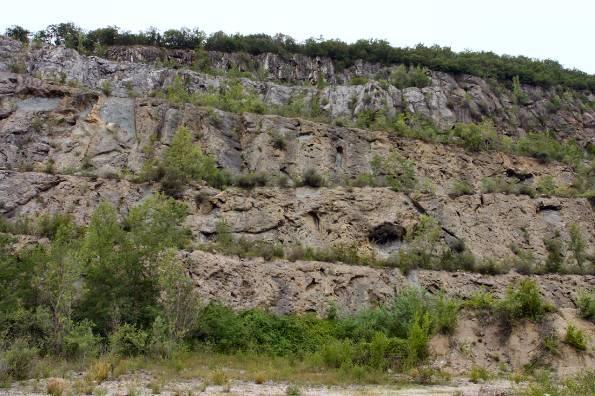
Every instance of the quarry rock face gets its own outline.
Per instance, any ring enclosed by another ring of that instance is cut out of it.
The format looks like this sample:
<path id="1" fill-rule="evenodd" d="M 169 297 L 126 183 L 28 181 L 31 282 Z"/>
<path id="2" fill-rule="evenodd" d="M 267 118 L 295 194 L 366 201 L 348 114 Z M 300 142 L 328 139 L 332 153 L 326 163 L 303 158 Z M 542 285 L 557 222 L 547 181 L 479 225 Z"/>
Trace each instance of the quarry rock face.
<path id="1" fill-rule="evenodd" d="M 502 297 L 509 286 L 513 286 L 525 276 L 515 273 L 496 276 L 488 275 L 419 270 L 405 276 L 397 269 L 387 269 L 307 261 L 292 262 L 284 260 L 265 261 L 261 259 L 242 259 L 222 256 L 200 251 L 180 253 L 201 296 L 206 300 L 220 301 L 240 308 L 266 308 L 278 313 L 313 312 L 323 315 L 334 305 L 344 313 L 355 312 L 367 307 L 373 307 L 389 302 L 406 287 L 421 286 L 434 293 L 443 291 L 452 296 L 465 298 L 480 290 L 491 291 L 495 296 Z M 577 290 L 595 287 L 595 276 L 555 275 L 534 276 L 542 291 L 543 296 L 560 308 L 573 308 Z"/>
<path id="2" fill-rule="evenodd" d="M 536 196 L 481 192 L 486 177 L 519 181 L 523 187 L 533 188 L 548 177 L 560 188 L 569 188 L 579 177 L 570 165 L 496 152 L 469 152 L 458 146 L 429 143 L 390 133 L 276 115 L 235 113 L 189 104 L 177 104 L 149 95 L 181 78 L 189 92 L 208 92 L 237 81 L 270 105 L 286 105 L 300 99 L 306 107 L 315 99 L 329 119 L 352 119 L 363 111 L 384 111 L 390 115 L 405 111 L 428 117 L 445 129 L 457 122 L 476 122 L 489 117 L 499 133 L 519 137 L 530 131 L 550 131 L 560 138 L 574 137 L 580 144 L 595 143 L 595 117 L 592 94 L 569 91 L 560 96 L 556 90 L 523 85 L 525 100 L 517 104 L 507 86 L 473 76 L 432 72 L 429 87 L 400 89 L 374 81 L 373 76 L 391 69 L 362 62 L 340 72 L 329 59 L 308 57 L 207 52 L 210 67 L 222 73 L 208 74 L 191 70 L 196 57 L 192 51 L 137 47 L 111 47 L 104 58 L 83 55 L 61 46 L 24 47 L 15 41 L 0 37 L 0 214 L 9 221 L 46 213 L 70 212 L 81 225 L 87 223 L 96 205 L 108 200 L 125 216 L 127 210 L 161 188 L 158 182 L 138 182 L 148 162 L 162 158 L 179 126 L 190 129 L 194 142 L 215 159 L 218 166 L 233 175 L 258 174 L 287 179 L 286 187 L 228 188 L 222 191 L 197 182 L 186 184 L 179 198 L 190 208 L 185 222 L 197 244 L 214 240 L 218 223 L 226 221 L 234 238 L 324 249 L 334 246 L 356 247 L 360 251 L 384 259 L 408 245 L 422 215 L 430 215 L 438 221 L 441 233 L 435 247 L 440 252 L 462 244 L 476 257 L 510 262 L 519 248 L 542 262 L 548 254 L 544 241 L 559 235 L 564 244 L 570 240 L 569 227 L 577 225 L 584 236 L 587 254 L 595 253 L 595 215 L 589 198 Z M 313 310 L 323 312 L 317 295 L 344 288 L 345 304 L 350 307 L 387 301 L 400 286 L 410 282 L 395 269 L 385 270 L 337 265 L 343 275 L 332 281 L 310 284 L 305 275 L 336 264 L 244 261 L 195 251 L 184 257 L 193 263 L 196 283 L 208 294 L 218 290 L 204 271 L 225 264 L 242 279 L 250 274 L 249 286 L 266 280 L 269 290 L 253 302 L 285 312 Z M 411 192 L 397 192 L 385 187 L 356 187 L 359 177 L 373 173 L 373 160 L 386 158 L 395 153 L 410 163 L 421 188 Z M 472 275 L 438 274 L 430 283 L 420 271 L 416 281 L 428 288 L 474 281 Z M 301 177 L 311 169 L 321 175 L 326 185 L 322 188 L 300 187 Z M 280 276 L 294 296 L 278 302 Z M 246 73 L 258 72 L 258 78 L 231 78 L 223 71 L 236 70 Z M 463 195 L 453 194 L 453 185 L 464 180 L 471 189 Z M 231 296 L 228 303 L 244 308 L 247 299 Z M 371 78 L 364 84 L 351 86 L 350 81 L 355 76 Z M 563 104 L 555 109 L 550 104 L 555 95 Z M 454 276 L 447 283 L 437 283 L 441 276 Z M 229 288 L 252 289 L 239 283 Z M 111 89 L 108 96 L 102 90 L 107 83 Z M 202 270 L 195 263 L 206 262 Z"/>
<path id="3" fill-rule="evenodd" d="M 398 89 L 390 85 L 384 86 L 373 80 L 361 85 L 348 85 L 353 76 L 373 77 L 382 71 L 391 72 L 377 65 L 360 62 L 341 72 L 336 71 L 331 60 L 294 55 L 287 59 L 271 54 L 253 55 L 210 52 L 208 56 L 210 67 L 221 72 L 233 69 L 251 71 L 261 80 L 239 78 L 241 84 L 257 93 L 267 104 L 282 105 L 300 99 L 307 107 L 314 98 L 323 105 L 323 110 L 334 118 L 352 118 L 364 110 L 385 111 L 389 114 L 404 111 L 427 116 L 437 124 L 446 127 L 456 122 L 491 120 L 499 131 L 516 137 L 530 131 L 551 130 L 561 137 L 572 137 L 585 144 L 595 142 L 595 111 L 587 104 L 593 101 L 592 94 L 558 93 L 553 88 L 547 89 L 527 85 L 522 87 L 525 98 L 520 104 L 516 102 L 510 88 L 469 75 L 451 75 L 441 72 L 431 72 L 431 85 L 427 87 Z M 28 72 L 34 76 L 67 81 L 98 89 L 107 81 L 110 85 L 114 96 L 144 95 L 168 85 L 178 76 L 184 80 L 191 92 L 218 88 L 227 83 L 225 76 L 215 76 L 197 72 L 184 68 L 174 69 L 161 66 L 164 61 L 189 67 L 193 64 L 193 52 L 139 47 L 110 48 L 107 53 L 107 59 L 83 56 L 71 49 L 47 46 L 39 48 L 24 49 L 12 40 L 0 39 L 0 71 L 10 71 L 10 66 L 21 62 Z M 321 78 L 332 84 L 321 88 L 315 86 Z"/>

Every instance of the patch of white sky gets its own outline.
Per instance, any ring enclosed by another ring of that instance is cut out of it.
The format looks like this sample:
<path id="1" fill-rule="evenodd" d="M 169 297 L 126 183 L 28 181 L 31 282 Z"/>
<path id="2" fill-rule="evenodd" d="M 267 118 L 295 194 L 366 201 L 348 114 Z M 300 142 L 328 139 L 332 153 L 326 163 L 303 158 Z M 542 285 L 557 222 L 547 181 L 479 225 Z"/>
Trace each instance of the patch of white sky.
<path id="1" fill-rule="evenodd" d="M 499 54 L 522 55 L 540 59 L 555 59 L 567 68 L 575 68 L 595 74 L 595 0 L 474 0 L 411 0 L 403 1 L 357 0 L 292 0 L 222 0 L 200 1 L 166 0 L 144 0 L 140 1 L 110 0 L 80 1 L 74 0 L 30 0 L 26 2 L 7 1 L 3 4 L 0 19 L 0 29 L 16 24 L 35 32 L 52 23 L 72 21 L 86 30 L 111 25 L 135 32 L 153 26 L 163 31 L 170 28 L 197 27 L 209 33 L 221 30 L 227 33 L 285 33 L 300 41 L 312 37 L 337 38 L 350 43 L 361 38 L 374 38 L 385 39 L 395 46 L 414 46 L 418 43 L 450 47 L 454 50 L 492 51 Z"/>

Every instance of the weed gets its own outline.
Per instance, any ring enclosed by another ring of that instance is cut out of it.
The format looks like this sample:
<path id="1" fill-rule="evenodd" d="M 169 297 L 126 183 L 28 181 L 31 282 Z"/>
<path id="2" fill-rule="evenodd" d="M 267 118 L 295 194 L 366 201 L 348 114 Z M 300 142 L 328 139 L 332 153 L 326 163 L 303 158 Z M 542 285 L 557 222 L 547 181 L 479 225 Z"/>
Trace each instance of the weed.
<path id="1" fill-rule="evenodd" d="M 470 195 L 474 194 L 474 190 L 472 186 L 467 181 L 461 180 L 455 180 L 452 184 L 450 194 L 452 197 L 456 197 L 464 195 Z"/>
<path id="2" fill-rule="evenodd" d="M 302 181 L 303 185 L 315 188 L 319 188 L 323 186 L 324 186 L 325 182 L 324 178 L 317 171 L 313 169 L 306 169 L 303 174 Z"/>
<path id="3" fill-rule="evenodd" d="M 540 320 L 544 314 L 553 310 L 552 306 L 544 302 L 540 294 L 540 290 L 535 280 L 524 278 L 514 287 L 509 287 L 504 298 L 498 302 L 497 307 L 498 311 L 502 314 L 504 320 L 507 321 L 523 318 L 529 318 L 533 320 Z"/>
<path id="4" fill-rule="evenodd" d="M 94 381 L 98 383 L 105 381 L 109 377 L 112 366 L 108 360 L 104 359 L 99 359 L 90 365 L 86 373 L 86 378 L 90 381 Z"/>
<path id="5" fill-rule="evenodd" d="M 48 380 L 47 385 L 47 393 L 51 396 L 61 396 L 65 393 L 66 384 L 65 380 L 62 378 L 52 378 Z"/>
<path id="6" fill-rule="evenodd" d="M 112 92 L 112 89 L 111 84 L 109 80 L 104 80 L 101 85 L 101 90 L 105 96 L 110 96 Z"/>
<path id="7" fill-rule="evenodd" d="M 300 396 L 301 394 L 301 392 L 300 387 L 294 384 L 289 384 L 291 385 L 288 385 L 285 392 L 287 396 Z"/>
<path id="8" fill-rule="evenodd" d="M 486 368 L 479 366 L 473 366 L 470 373 L 470 381 L 474 383 L 484 382 L 489 380 L 491 377 L 490 373 L 488 372 Z"/>
<path id="9" fill-rule="evenodd" d="M 579 292 L 576 302 L 576 305 L 578 309 L 579 315 L 583 318 L 588 320 L 595 321 L 595 292 L 591 291 L 591 292 L 586 290 Z"/>
<path id="10" fill-rule="evenodd" d="M 580 351 L 585 351 L 587 348 L 588 340 L 586 335 L 583 330 L 578 329 L 574 324 L 568 324 L 567 330 L 565 335 L 564 342 L 571 346 Z"/>
<path id="11" fill-rule="evenodd" d="M 219 369 L 212 372 L 210 378 L 211 382 L 215 385 L 219 386 L 223 386 L 229 382 L 229 377 L 223 370 Z"/>

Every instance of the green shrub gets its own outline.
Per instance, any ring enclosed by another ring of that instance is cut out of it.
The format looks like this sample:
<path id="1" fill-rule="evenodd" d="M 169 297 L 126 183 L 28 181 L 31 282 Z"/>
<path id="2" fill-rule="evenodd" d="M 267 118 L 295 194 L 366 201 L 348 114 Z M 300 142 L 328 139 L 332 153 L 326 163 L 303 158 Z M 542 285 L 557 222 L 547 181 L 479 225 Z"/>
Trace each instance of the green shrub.
<path id="1" fill-rule="evenodd" d="M 490 123 L 485 122 L 480 124 L 466 123 L 458 123 L 451 129 L 450 134 L 451 138 L 453 138 L 466 149 L 473 152 L 497 150 L 501 148 L 500 140 L 498 135 L 494 128 Z"/>
<path id="2" fill-rule="evenodd" d="M 412 367 L 425 360 L 429 354 L 428 347 L 431 334 L 431 328 L 432 324 L 429 313 L 425 313 L 423 316 L 416 312 L 414 315 L 409 327 L 406 342 L 406 348 L 407 354 L 404 361 L 404 367 Z"/>
<path id="3" fill-rule="evenodd" d="M 367 83 L 368 82 L 368 78 L 364 76 L 355 76 L 351 78 L 349 82 L 350 85 L 363 85 Z"/>
<path id="4" fill-rule="evenodd" d="M 536 190 L 539 194 L 547 196 L 551 196 L 556 194 L 557 188 L 554 177 L 547 175 L 540 178 L 539 179 L 536 186 Z"/>
<path id="5" fill-rule="evenodd" d="M 563 266 L 564 259 L 563 248 L 563 244 L 558 233 L 554 238 L 550 239 L 544 240 L 544 244 L 546 248 L 548 254 L 546 259 L 545 266 L 546 271 L 550 273 L 556 273 L 561 271 Z"/>
<path id="6" fill-rule="evenodd" d="M 167 335 L 171 341 L 177 342 L 185 338 L 191 331 L 194 327 L 198 311 L 201 305 L 193 280 L 187 274 L 185 265 L 176 257 L 176 250 L 170 249 L 159 256 L 158 263 L 157 274 L 160 293 L 159 302 L 162 309 L 163 321 L 159 315 L 152 324 L 152 337 L 151 342 L 155 344 L 155 336 L 159 334 Z M 167 331 L 155 332 L 165 326 Z M 164 344 L 166 340 L 160 342 Z"/>
<path id="7" fill-rule="evenodd" d="M 9 63 L 8 66 L 10 72 L 18 74 L 23 74 L 27 73 L 27 67 L 25 63 L 19 62 Z"/>
<path id="8" fill-rule="evenodd" d="M 12 343 L 8 349 L 0 353 L 0 379 L 15 378 L 13 379 L 20 380 L 28 378 L 34 365 L 35 360 L 38 355 L 38 349 L 29 345 L 24 339 L 17 339 Z"/>
<path id="9" fill-rule="evenodd" d="M 451 189 L 449 195 L 456 197 L 464 195 L 470 195 L 474 194 L 474 191 L 473 186 L 466 181 L 464 180 L 455 180 L 452 184 Z"/>
<path id="10" fill-rule="evenodd" d="M 391 151 L 389 155 L 383 159 L 376 155 L 372 160 L 371 164 L 373 175 L 380 177 L 385 179 L 385 184 L 396 191 L 410 192 L 414 189 L 417 183 L 413 164 L 404 157 L 398 151 Z"/>
<path id="11" fill-rule="evenodd" d="M 576 264 L 581 271 L 584 270 L 584 266 L 587 260 L 586 249 L 586 243 L 582 235 L 580 228 L 577 224 L 572 224 L 569 232 L 570 236 L 570 240 L 568 244 L 568 247 L 573 257 Z"/>
<path id="12" fill-rule="evenodd" d="M 235 81 L 227 85 L 222 86 L 218 92 L 198 93 L 194 94 L 188 101 L 203 106 L 211 106 L 228 112 L 239 113 L 247 112 L 261 114 L 266 113 L 267 107 L 263 101 L 255 94 L 251 92 L 247 92 L 240 81 Z"/>
<path id="13" fill-rule="evenodd" d="M 233 239 L 230 226 L 223 218 L 217 223 L 216 228 L 216 243 L 223 247 L 230 247 L 233 243 Z"/>
<path id="14" fill-rule="evenodd" d="M 492 293 L 488 292 L 483 289 L 480 290 L 472 295 L 464 302 L 464 306 L 471 309 L 486 310 L 491 310 L 495 305 L 495 300 Z"/>
<path id="15" fill-rule="evenodd" d="M 567 141 L 561 143 L 557 141 L 552 133 L 528 133 L 527 135 L 519 139 L 516 143 L 513 151 L 523 155 L 531 156 L 544 162 L 551 161 L 562 161 L 571 164 L 575 164 L 583 158 L 583 151 L 577 143 L 573 141 Z"/>
<path id="16" fill-rule="evenodd" d="M 566 334 L 564 340 L 564 342 L 578 350 L 583 351 L 587 349 L 588 340 L 586 334 L 581 330 L 577 328 L 572 324 L 569 324 L 567 328 Z"/>
<path id="17" fill-rule="evenodd" d="M 484 382 L 490 380 L 491 376 L 485 367 L 477 366 L 474 365 L 471 370 L 470 375 L 470 381 L 474 383 Z"/>
<path id="18" fill-rule="evenodd" d="M 206 180 L 211 174 L 216 172 L 215 161 L 203 153 L 199 146 L 195 145 L 192 140 L 192 135 L 190 130 L 184 127 L 181 127 L 176 130 L 169 148 L 164 155 L 163 165 L 167 169 L 173 169 L 178 171 L 189 178 L 200 180 Z"/>
<path id="19" fill-rule="evenodd" d="M 148 335 L 145 331 L 127 323 L 125 323 L 118 328 L 114 333 L 110 335 L 109 343 L 111 352 L 119 356 L 134 356 L 142 354 L 146 351 L 147 341 Z"/>
<path id="20" fill-rule="evenodd" d="M 180 322 L 192 326 L 196 317 L 189 321 L 187 320 L 186 313 L 191 312 L 196 314 L 199 308 L 199 304 L 189 310 L 187 305 L 172 310 L 170 305 L 168 305 L 169 313 L 176 312 L 182 313 L 184 317 L 179 321 L 178 318 L 171 318 L 167 321 L 160 316 L 156 318 L 147 334 L 145 353 L 153 357 L 160 358 L 171 358 L 176 351 L 180 350 L 181 346 L 178 342 L 179 340 L 178 336 L 175 332 L 177 324 Z M 170 303 L 171 301 L 171 295 L 175 293 L 180 293 L 180 290 L 170 290 Z M 178 295 L 179 299 L 183 299 L 187 296 L 182 295 Z M 181 280 L 188 279 L 184 275 Z M 184 333 L 189 329 L 183 328 Z M 167 290 L 162 288 L 163 292 Z M 191 292 L 190 297 L 193 297 Z"/>
<path id="21" fill-rule="evenodd" d="M 372 128 L 376 121 L 377 111 L 370 109 L 366 109 L 359 111 L 356 115 L 356 126 L 359 128 Z"/>
<path id="22" fill-rule="evenodd" d="M 595 322 L 595 294 L 592 290 L 591 292 L 585 290 L 579 293 L 576 303 L 578 310 L 580 316 L 585 319 L 590 320 Z"/>
<path id="23" fill-rule="evenodd" d="M 518 75 L 514 76 L 513 76 L 512 80 L 513 102 L 516 104 L 524 105 L 528 103 L 528 98 L 527 94 L 522 91 L 522 86 L 521 88 L 520 80 Z"/>
<path id="24" fill-rule="evenodd" d="M 595 393 L 595 371 L 588 369 L 571 377 L 566 378 L 562 383 L 557 383 L 553 380 L 551 375 L 546 371 L 542 371 L 536 377 L 536 382 L 530 384 L 519 393 L 521 396 L 542 396 L 544 395 L 563 396 L 591 395 Z"/>
<path id="25" fill-rule="evenodd" d="M 286 138 L 282 135 L 278 133 L 276 133 L 271 136 L 272 141 L 272 145 L 275 149 L 284 151 L 287 147 L 287 143 Z"/>
<path id="26" fill-rule="evenodd" d="M 234 177 L 234 184 L 241 188 L 247 189 L 251 189 L 257 187 L 262 187 L 267 185 L 269 180 L 267 175 L 263 173 L 247 173 L 249 174 L 244 174 Z"/>
<path id="27" fill-rule="evenodd" d="M 528 275 L 535 273 L 537 270 L 536 266 L 535 259 L 531 251 L 524 249 L 522 249 L 515 245 L 514 244 L 511 248 L 514 254 L 513 260 L 513 266 L 517 272 L 521 274 Z"/>
<path id="28" fill-rule="evenodd" d="M 300 387 L 294 384 L 289 384 L 291 385 L 288 385 L 285 392 L 287 396 L 300 396 L 301 394 L 301 392 Z"/>
<path id="29" fill-rule="evenodd" d="M 325 182 L 323 176 L 320 175 L 316 170 L 312 169 L 307 169 L 304 173 L 302 179 L 302 181 L 303 185 L 315 188 L 319 188 L 323 186 L 324 186 Z"/>
<path id="30" fill-rule="evenodd" d="M 176 131 L 169 148 L 166 150 L 162 161 L 147 161 L 143 169 L 141 179 L 150 180 L 160 180 L 162 191 L 171 196 L 177 197 L 191 180 L 204 180 L 210 185 L 217 188 L 221 188 L 230 183 L 230 177 L 225 171 L 219 170 L 216 166 L 216 162 L 208 155 L 204 154 L 199 146 L 193 143 L 191 131 L 185 127 L 180 127 Z"/>
<path id="31" fill-rule="evenodd" d="M 405 65 L 400 65 L 392 70 L 389 78 L 389 82 L 396 87 L 400 89 L 411 87 L 422 88 L 431 85 L 431 79 L 427 76 L 428 70 L 418 66 L 410 66 L 408 70 Z"/>
<path id="32" fill-rule="evenodd" d="M 5 35 L 10 38 L 17 40 L 24 44 L 28 44 L 29 42 L 29 36 L 31 32 L 22 27 L 18 25 L 12 25 L 5 30 Z"/>
<path id="33" fill-rule="evenodd" d="M 458 300 L 446 297 L 444 294 L 440 294 L 436 300 L 435 305 L 431 312 L 433 325 L 437 331 L 447 334 L 453 333 L 456 327 L 459 312 L 461 304 Z"/>
<path id="34" fill-rule="evenodd" d="M 509 287 L 504 298 L 498 302 L 497 307 L 498 311 L 502 314 L 504 320 L 512 320 L 524 318 L 528 318 L 534 320 L 540 320 L 545 313 L 553 310 L 552 306 L 544 302 L 540 294 L 539 288 L 536 282 L 532 279 L 525 278 L 519 281 L 515 288 Z"/>
<path id="35" fill-rule="evenodd" d="M 103 92 L 105 96 L 110 96 L 112 92 L 112 89 L 110 81 L 106 80 L 102 81 L 101 90 Z"/>
<path id="36" fill-rule="evenodd" d="M 75 358 L 86 359 L 95 357 L 99 354 L 101 337 L 94 335 L 92 329 L 93 325 L 89 320 L 85 320 L 79 323 L 73 324 L 64 337 L 65 351 L 68 357 Z"/>
<path id="37" fill-rule="evenodd" d="M 363 187 L 368 186 L 375 187 L 379 187 L 383 184 L 378 180 L 378 178 L 372 174 L 360 174 L 353 180 L 349 181 L 348 185 L 349 185 L 353 187 Z"/>
<path id="38" fill-rule="evenodd" d="M 172 81 L 172 83 L 165 87 L 162 92 L 158 92 L 157 94 L 162 97 L 166 99 L 170 102 L 176 104 L 182 104 L 191 102 L 192 97 L 187 88 L 186 83 L 179 75 L 176 75 Z"/>
<path id="39" fill-rule="evenodd" d="M 497 177 L 487 177 L 482 180 L 482 193 L 509 193 L 512 191 L 512 187 L 508 181 L 504 178 L 499 176 Z"/>
<path id="40" fill-rule="evenodd" d="M 148 326 L 153 322 L 157 311 L 159 293 L 156 274 L 157 258 L 162 250 L 169 248 L 181 248 L 188 239 L 188 231 L 182 227 L 182 221 L 186 216 L 186 205 L 159 194 L 154 194 L 130 210 L 124 221 L 119 222 L 117 212 L 111 205 L 103 203 L 98 206 L 93 215 L 77 255 L 84 269 L 84 281 L 85 291 L 77 308 L 77 314 L 94 322 L 100 334 L 104 335 L 111 331 L 114 323 L 129 323 L 139 326 Z"/>
<path id="41" fill-rule="evenodd" d="M 353 346 L 349 340 L 338 341 L 340 340 L 334 340 L 322 346 L 319 352 L 322 361 L 325 366 L 331 368 L 340 368 L 343 366 L 347 366 L 352 364 L 352 356 L 354 355 Z"/>
<path id="42" fill-rule="evenodd" d="M 167 195 L 171 197 L 177 198 L 182 194 L 185 189 L 186 185 L 188 179 L 184 172 L 178 169 L 174 168 L 168 168 L 163 170 L 163 175 L 160 177 L 161 191 Z"/>
<path id="43" fill-rule="evenodd" d="M 556 355 L 558 354 L 559 345 L 558 337 L 554 334 L 547 334 L 543 337 L 542 341 L 542 345 L 545 350 L 551 354 Z"/>

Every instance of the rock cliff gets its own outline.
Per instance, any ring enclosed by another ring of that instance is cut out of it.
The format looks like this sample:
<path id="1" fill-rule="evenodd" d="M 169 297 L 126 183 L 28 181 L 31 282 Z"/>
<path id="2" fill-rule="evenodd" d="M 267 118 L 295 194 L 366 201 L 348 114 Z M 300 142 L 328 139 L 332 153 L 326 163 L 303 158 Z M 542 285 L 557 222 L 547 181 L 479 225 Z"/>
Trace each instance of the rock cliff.
<path id="1" fill-rule="evenodd" d="M 207 53 L 212 74 L 193 71 L 194 52 L 138 47 L 109 47 L 105 59 L 54 46 L 26 47 L 10 39 L 0 38 L 0 169 L 0 214 L 10 221 L 43 213 L 70 212 L 81 225 L 87 223 L 94 208 L 106 199 L 123 213 L 161 187 L 158 182 L 138 182 L 146 162 L 161 158 L 179 126 L 190 128 L 194 141 L 216 160 L 217 166 L 233 175 L 260 173 L 287 179 L 287 186 L 218 190 L 197 182 L 187 185 L 179 197 L 191 209 L 186 221 L 196 243 L 213 241 L 218 223 L 226 221 L 234 238 L 310 247 L 355 246 L 360 251 L 385 259 L 407 245 L 423 214 L 437 219 L 441 231 L 435 247 L 440 251 L 462 245 L 477 258 L 512 261 L 521 249 L 542 262 L 549 255 L 544 242 L 559 235 L 563 242 L 570 241 L 569 226 L 578 226 L 585 239 L 587 254 L 595 254 L 595 215 L 589 198 L 562 194 L 512 194 L 482 191 L 486 177 L 518 182 L 524 188 L 533 189 L 544 179 L 553 181 L 561 190 L 570 188 L 579 176 L 573 166 L 494 151 L 470 152 L 459 146 L 430 143 L 390 133 L 276 115 L 231 112 L 188 104 L 177 104 L 150 95 L 181 77 L 189 93 L 210 91 L 237 79 L 227 73 L 234 69 L 244 73 L 239 82 L 269 105 L 286 105 L 298 99 L 311 106 L 313 99 L 330 119 L 353 119 L 366 110 L 420 114 L 445 128 L 457 123 L 491 119 L 500 134 L 523 137 L 528 131 L 551 131 L 559 138 L 574 138 L 583 146 L 595 143 L 595 113 L 592 94 L 523 85 L 524 100 L 519 102 L 505 84 L 485 81 L 477 77 L 431 72 L 430 87 L 398 89 L 373 80 L 389 70 L 362 62 L 339 72 L 330 60 L 291 56 Z M 197 251 L 185 254 L 194 278 L 204 295 L 222 299 L 238 307 L 261 305 L 283 311 L 323 311 L 323 295 L 340 299 L 350 309 L 387 300 L 406 282 L 449 289 L 451 284 L 474 284 L 475 276 L 420 272 L 408 280 L 396 270 L 352 267 L 336 264 L 242 261 Z M 385 158 L 395 152 L 411 164 L 420 189 L 398 192 L 385 187 L 358 187 L 358 177 L 372 173 L 374 158 Z M 299 187 L 298 179 L 310 168 L 321 174 L 327 183 L 323 188 Z M 459 197 L 452 193 L 453 185 L 463 179 L 471 189 Z M 568 295 L 553 285 L 556 302 L 569 306 Z M 400 230 L 379 242 L 373 234 L 383 228 Z M 593 278 L 569 277 L 577 285 L 593 287 Z M 350 80 L 357 76 L 370 78 L 364 85 L 350 85 Z M 260 281 L 268 285 L 261 295 L 254 294 Z M 230 279 L 222 288 L 220 277 Z M 108 81 L 111 93 L 104 92 Z"/>

